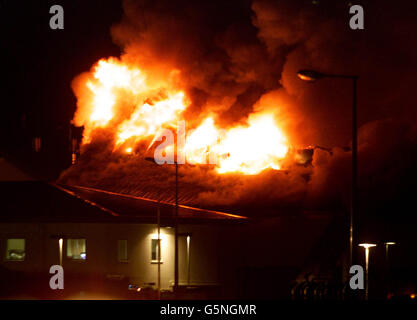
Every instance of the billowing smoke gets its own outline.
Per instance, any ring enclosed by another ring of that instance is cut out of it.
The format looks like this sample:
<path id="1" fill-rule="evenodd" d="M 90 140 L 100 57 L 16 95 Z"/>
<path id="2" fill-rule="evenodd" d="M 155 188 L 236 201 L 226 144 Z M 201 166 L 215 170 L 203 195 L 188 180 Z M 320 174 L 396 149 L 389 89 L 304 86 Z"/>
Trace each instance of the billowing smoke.
<path id="1" fill-rule="evenodd" d="M 268 110 L 273 112 L 292 147 L 300 149 L 310 146 L 322 146 L 316 149 L 310 166 L 288 164 L 286 171 L 266 170 L 256 175 L 230 174 L 219 175 L 209 166 L 180 165 L 180 201 L 186 204 L 219 208 L 262 205 L 271 208 L 307 206 L 320 208 L 348 204 L 351 160 L 350 146 L 351 128 L 351 81 L 340 79 L 324 79 L 313 84 L 300 81 L 295 74 L 299 69 L 310 68 L 330 73 L 358 74 L 359 164 L 361 188 L 370 195 L 379 192 L 380 186 L 399 179 L 416 160 L 416 100 L 411 98 L 413 79 L 417 63 L 415 59 L 417 43 L 410 32 L 415 29 L 416 23 L 412 15 L 404 17 L 404 12 L 415 12 L 413 8 L 396 8 L 388 4 L 361 2 L 365 10 L 365 30 L 350 30 L 349 25 L 349 7 L 346 1 L 280 1 L 274 0 L 234 1 L 148 1 L 123 1 L 124 15 L 122 21 L 111 29 L 113 39 L 122 49 L 121 60 L 145 69 L 150 79 L 155 82 L 172 77 L 173 69 L 176 73 L 173 85 L 184 90 L 191 102 L 183 115 L 190 127 L 198 125 L 208 113 L 214 115 L 216 124 L 224 128 L 243 124 L 251 113 Z M 63 183 L 89 186 L 153 198 L 173 200 L 174 166 L 157 166 L 142 159 L 146 156 L 146 146 L 136 148 L 136 153 L 128 156 L 112 152 L 112 138 L 107 131 L 97 129 L 90 143 L 84 144 L 79 162 L 63 173 L 60 179 Z"/>

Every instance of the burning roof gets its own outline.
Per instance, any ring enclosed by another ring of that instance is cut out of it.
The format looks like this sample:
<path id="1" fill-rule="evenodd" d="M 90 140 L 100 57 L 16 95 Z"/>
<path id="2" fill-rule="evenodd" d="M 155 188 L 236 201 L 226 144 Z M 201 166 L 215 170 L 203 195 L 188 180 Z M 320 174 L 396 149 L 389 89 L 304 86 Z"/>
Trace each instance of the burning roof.
<path id="1" fill-rule="evenodd" d="M 179 170 L 180 203 L 198 207 L 257 206 L 274 208 L 306 206 L 333 206 L 349 208 L 350 150 L 344 147 L 350 144 L 351 130 L 351 86 L 331 78 L 312 85 L 300 81 L 296 75 L 298 69 L 310 67 L 317 70 L 358 75 L 358 151 L 360 183 L 379 198 L 378 188 L 401 175 L 387 174 L 386 166 L 393 169 L 394 159 L 407 159 L 415 144 L 415 103 L 405 86 L 393 86 L 386 78 L 400 78 L 410 85 L 415 73 L 414 42 L 400 34 L 408 34 L 409 27 L 416 22 L 411 19 L 398 19 L 396 29 L 383 22 L 383 14 L 368 16 L 368 25 L 384 29 L 377 33 L 364 29 L 360 38 L 336 17 L 346 16 L 347 8 L 345 3 L 259 0 L 250 1 L 204 2 L 183 0 L 172 6 L 172 1 L 162 0 L 155 2 L 125 0 L 123 4 L 124 14 L 122 20 L 111 28 L 112 40 L 122 48 L 120 56 L 99 58 L 89 70 L 74 79 L 72 86 L 77 99 L 77 108 L 73 121 L 75 125 L 84 127 L 81 155 L 77 163 L 61 175 L 60 182 L 69 185 L 83 186 L 170 202 L 174 196 L 175 170 L 173 165 L 159 166 L 145 162 L 144 158 L 159 156 L 172 163 L 176 144 L 181 163 Z M 324 146 L 313 154 L 296 152 L 312 145 Z M 392 54 L 399 55 L 404 63 L 392 66 Z M 381 5 L 369 5 L 369 10 L 383 12 Z M 391 66 L 381 77 L 381 66 Z M 402 167 L 406 172 L 411 166 L 407 161 Z M 296 158 L 305 165 L 295 166 Z M 396 8 L 392 14 L 401 15 Z"/>
<path id="2" fill-rule="evenodd" d="M 184 114 L 191 103 L 190 99 L 178 85 L 179 70 L 172 69 L 167 80 L 151 81 L 147 75 L 148 71 L 134 64 L 130 64 L 122 59 L 109 58 L 100 60 L 89 73 L 76 80 L 74 87 L 78 100 L 78 108 L 73 122 L 79 126 L 84 126 L 83 144 L 95 143 L 103 133 L 108 137 L 107 143 L 112 152 L 129 154 L 136 151 L 136 149 L 147 145 L 145 151 L 156 142 L 166 138 L 163 146 L 159 152 L 167 159 L 174 152 L 174 137 L 176 138 L 177 154 L 182 154 L 183 163 L 200 164 L 214 164 L 218 173 L 239 172 L 245 174 L 256 174 L 268 168 L 280 169 L 280 165 L 288 150 L 288 142 L 272 111 L 253 112 L 245 123 L 227 128 L 221 128 L 215 122 L 215 114 L 208 114 L 193 128 L 185 128 Z"/>

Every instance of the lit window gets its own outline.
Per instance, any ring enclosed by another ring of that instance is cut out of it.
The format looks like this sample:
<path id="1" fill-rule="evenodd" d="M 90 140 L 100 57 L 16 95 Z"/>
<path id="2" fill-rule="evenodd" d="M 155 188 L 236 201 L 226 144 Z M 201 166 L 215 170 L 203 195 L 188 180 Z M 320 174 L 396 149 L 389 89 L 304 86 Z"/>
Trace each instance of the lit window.
<path id="1" fill-rule="evenodd" d="M 128 261 L 127 241 L 128 240 L 118 240 L 118 261 L 120 262 L 124 262 Z"/>
<path id="2" fill-rule="evenodd" d="M 151 258 L 152 262 L 158 262 L 158 239 L 151 239 Z M 162 260 L 162 250 L 161 252 L 161 262 Z"/>
<path id="3" fill-rule="evenodd" d="M 67 239 L 67 258 L 77 260 L 86 260 L 86 239 Z"/>
<path id="4" fill-rule="evenodd" d="M 6 260 L 21 261 L 25 260 L 25 239 L 7 239 L 6 258 Z"/>

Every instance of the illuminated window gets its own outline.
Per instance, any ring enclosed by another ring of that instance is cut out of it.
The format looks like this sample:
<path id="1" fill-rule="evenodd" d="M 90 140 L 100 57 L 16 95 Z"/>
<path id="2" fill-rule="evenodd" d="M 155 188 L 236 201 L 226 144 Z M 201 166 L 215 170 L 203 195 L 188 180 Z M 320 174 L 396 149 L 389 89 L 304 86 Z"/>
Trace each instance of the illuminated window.
<path id="1" fill-rule="evenodd" d="M 23 261 L 25 258 L 25 239 L 7 239 L 6 258 L 6 260 L 17 261 Z"/>
<path id="2" fill-rule="evenodd" d="M 158 239 L 151 239 L 151 259 L 153 263 L 158 262 Z M 161 263 L 162 261 L 162 249 L 161 251 Z"/>
<path id="3" fill-rule="evenodd" d="M 86 239 L 67 239 L 67 258 L 77 260 L 86 260 Z"/>
<path id="4" fill-rule="evenodd" d="M 128 259 L 127 240 L 118 240 L 118 261 L 121 262 L 127 262 L 128 260 Z"/>

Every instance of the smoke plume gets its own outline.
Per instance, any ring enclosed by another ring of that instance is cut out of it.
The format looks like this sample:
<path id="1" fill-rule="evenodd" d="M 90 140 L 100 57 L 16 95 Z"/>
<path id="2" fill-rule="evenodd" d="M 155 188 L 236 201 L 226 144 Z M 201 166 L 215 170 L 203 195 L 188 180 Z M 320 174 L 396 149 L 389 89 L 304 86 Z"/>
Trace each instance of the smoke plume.
<path id="1" fill-rule="evenodd" d="M 348 79 L 326 79 L 313 83 L 306 83 L 297 78 L 297 70 L 310 68 L 324 72 L 340 74 L 353 74 L 358 76 L 359 164 L 361 188 L 372 202 L 379 197 L 383 185 L 386 196 L 392 193 L 393 184 L 400 188 L 402 176 L 416 161 L 416 108 L 411 86 L 416 70 L 416 54 L 417 44 L 412 33 L 416 26 L 414 16 L 404 16 L 404 12 L 415 12 L 413 8 L 397 8 L 390 4 L 361 1 L 365 11 L 365 30 L 353 30 L 349 28 L 349 4 L 344 1 L 279 1 L 273 0 L 189 1 L 185 0 L 135 1 L 123 1 L 124 15 L 122 21 L 111 27 L 112 40 L 121 47 L 121 60 L 144 69 L 151 82 L 170 79 L 172 85 L 185 91 L 191 103 L 183 114 L 189 128 L 197 126 L 208 114 L 213 115 L 216 124 L 226 129 L 246 122 L 250 114 L 263 111 L 272 111 L 294 150 L 316 146 L 311 165 L 288 164 L 285 171 L 266 170 L 256 175 L 246 175 L 234 173 L 218 175 L 210 166 L 180 165 L 180 202 L 197 206 L 224 208 L 262 206 L 277 209 L 295 207 L 325 208 L 348 206 L 351 166 L 351 120 L 352 86 Z M 157 166 L 144 160 L 146 147 L 137 146 L 134 154 L 127 156 L 112 152 L 112 136 L 107 130 L 96 130 L 90 142 L 83 145 L 79 162 L 61 174 L 60 183 L 89 186 L 158 199 L 174 200 L 174 166 Z M 77 88 L 81 75 L 72 84 L 80 104 Z"/>

